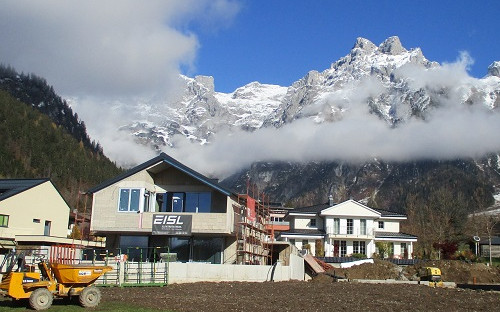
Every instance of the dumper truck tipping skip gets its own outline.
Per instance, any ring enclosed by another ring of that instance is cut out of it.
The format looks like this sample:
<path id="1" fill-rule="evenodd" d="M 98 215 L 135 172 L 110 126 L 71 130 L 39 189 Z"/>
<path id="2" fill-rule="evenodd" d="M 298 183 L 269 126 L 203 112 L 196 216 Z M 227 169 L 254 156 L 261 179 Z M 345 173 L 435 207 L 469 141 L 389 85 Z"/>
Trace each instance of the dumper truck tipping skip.
<path id="1" fill-rule="evenodd" d="M 54 297 L 63 297 L 78 296 L 80 304 L 85 307 L 95 307 L 99 304 L 101 297 L 101 293 L 99 289 L 92 284 L 105 273 L 113 269 L 109 266 L 94 266 L 74 264 L 48 263 L 42 255 L 36 259 L 39 272 L 35 272 L 35 265 L 25 265 L 23 255 L 12 252 L 5 257 L 0 269 L 3 275 L 0 285 L 3 294 L 16 300 L 25 299 L 29 299 L 29 303 L 30 307 L 36 310 L 44 310 L 49 308 L 52 304 Z M 17 268 L 14 272 L 13 268 L 17 263 Z"/>

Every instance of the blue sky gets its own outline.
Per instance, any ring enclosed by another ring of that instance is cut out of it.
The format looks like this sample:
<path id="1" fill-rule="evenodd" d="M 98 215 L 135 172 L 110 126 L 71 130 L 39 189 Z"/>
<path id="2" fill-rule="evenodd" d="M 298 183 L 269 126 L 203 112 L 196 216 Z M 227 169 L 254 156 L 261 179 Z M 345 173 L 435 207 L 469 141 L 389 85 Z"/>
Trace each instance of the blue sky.
<path id="1" fill-rule="evenodd" d="M 363 37 L 378 45 L 390 36 L 398 36 L 406 49 L 420 47 L 427 59 L 441 63 L 455 63 L 465 51 L 474 61 L 467 74 L 462 71 L 468 60 L 442 67 L 433 77 L 415 71 L 415 81 L 427 78 L 453 84 L 473 81 L 469 76 L 484 77 L 491 62 L 500 61 L 500 37 L 497 32 L 500 1 L 405 1 L 207 0 L 43 0 L 1 0 L 0 5 L 0 63 L 10 65 L 19 71 L 44 77 L 84 121 L 91 137 L 97 139 L 114 161 L 123 156 L 130 157 L 122 162 L 144 161 L 147 153 L 117 130 L 142 116 L 140 108 L 143 103 L 162 108 L 184 91 L 185 85 L 179 83 L 179 74 L 214 76 L 216 91 L 227 92 L 254 81 L 289 86 L 312 70 L 323 71 L 340 58 L 348 54 L 358 37 Z M 470 155 L 479 150 L 498 150 L 499 114 L 466 113 L 458 111 L 441 113 L 431 122 L 424 125 L 410 124 L 400 131 L 392 131 L 368 112 L 359 119 L 357 115 L 318 128 L 306 122 L 295 122 L 279 132 L 272 129 L 239 134 L 237 142 L 226 143 L 223 139 L 200 152 L 198 145 L 185 149 L 182 159 L 195 158 L 187 163 L 202 165 L 205 160 L 207 169 L 217 163 L 223 166 L 249 156 L 247 142 L 253 139 L 270 144 L 259 149 L 274 154 L 295 157 L 297 149 L 303 152 L 302 159 L 316 160 L 325 155 L 332 157 L 332 151 L 351 151 L 357 156 L 361 144 L 366 155 L 390 155 L 411 158 L 434 153 L 431 157 Z M 304 145 L 288 144 L 305 133 L 317 136 L 304 141 Z M 339 139 L 325 142 L 323 133 L 336 134 Z M 353 128 L 360 132 L 337 135 Z M 408 142 L 408 148 L 401 148 L 400 142 Z M 344 154 L 337 157 L 350 159 L 351 155 Z M 223 156 L 236 157 L 222 162 Z"/>
<path id="2" fill-rule="evenodd" d="M 216 91 L 229 92 L 252 81 L 287 86 L 304 76 L 310 70 L 324 70 L 341 57 L 349 53 L 357 37 L 364 37 L 378 45 L 388 37 L 397 35 L 406 49 L 420 47 L 427 59 L 441 63 L 455 61 L 463 50 L 476 62 L 470 68 L 470 75 L 480 78 L 486 74 L 488 65 L 495 61 L 500 61 L 500 37 L 497 32 L 500 1 L 406 1 L 382 1 L 222 0 L 151 0 L 144 2 L 129 0 L 96 0 L 78 1 L 56 0 L 35 1 L 27 0 L 2 0 L 0 6 L 0 63 L 12 65 L 19 71 L 34 73 L 45 78 L 62 96 L 89 95 L 95 96 L 128 97 L 161 92 L 168 95 L 175 86 L 172 82 L 181 72 L 191 77 L 198 74 L 214 76 Z"/>
<path id="3" fill-rule="evenodd" d="M 357 37 L 365 37 L 377 45 L 390 36 L 398 35 L 405 49 L 420 47 L 428 60 L 440 62 L 455 62 L 461 51 L 467 51 L 474 61 L 469 73 L 476 78 L 486 75 L 488 65 L 500 59 L 500 41 L 498 21 L 500 1 L 312 1 L 278 0 L 274 1 L 256 0 L 241 1 L 240 11 L 229 25 L 216 31 L 206 30 L 195 23 L 191 25 L 191 30 L 197 33 L 200 46 L 193 68 L 184 71 L 189 75 L 214 75 L 216 91 L 231 92 L 236 88 L 253 81 L 287 86 L 304 76 L 309 70 L 323 70 L 350 51 Z"/>

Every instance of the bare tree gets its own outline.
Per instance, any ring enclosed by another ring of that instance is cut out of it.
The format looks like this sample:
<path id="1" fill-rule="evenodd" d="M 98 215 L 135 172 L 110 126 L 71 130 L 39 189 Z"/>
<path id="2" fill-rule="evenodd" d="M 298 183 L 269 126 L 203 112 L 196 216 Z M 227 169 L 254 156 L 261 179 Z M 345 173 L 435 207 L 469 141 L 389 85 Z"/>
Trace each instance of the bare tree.
<path id="1" fill-rule="evenodd" d="M 489 252 L 489 264 L 492 265 L 492 239 L 495 235 L 499 234 L 498 227 L 500 224 L 500 214 L 496 214 L 492 212 L 481 212 L 469 216 L 469 225 L 473 235 L 481 236 L 485 236 L 488 238 Z"/>

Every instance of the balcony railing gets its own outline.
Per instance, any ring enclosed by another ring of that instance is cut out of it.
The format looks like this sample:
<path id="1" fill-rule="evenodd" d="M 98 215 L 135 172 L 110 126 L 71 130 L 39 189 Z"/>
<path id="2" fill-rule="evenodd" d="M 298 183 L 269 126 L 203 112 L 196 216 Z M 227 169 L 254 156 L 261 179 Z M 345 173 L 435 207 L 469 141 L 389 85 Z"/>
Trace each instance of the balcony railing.
<path id="1" fill-rule="evenodd" d="M 334 226 L 332 227 L 327 227 L 326 231 L 327 233 L 330 237 L 373 237 L 374 235 L 374 231 L 373 229 L 369 229 L 350 226 L 342 226 L 338 227 Z"/>
<path id="2" fill-rule="evenodd" d="M 286 226 L 290 226 L 290 222 L 286 221 L 270 221 L 266 224 L 271 225 Z"/>

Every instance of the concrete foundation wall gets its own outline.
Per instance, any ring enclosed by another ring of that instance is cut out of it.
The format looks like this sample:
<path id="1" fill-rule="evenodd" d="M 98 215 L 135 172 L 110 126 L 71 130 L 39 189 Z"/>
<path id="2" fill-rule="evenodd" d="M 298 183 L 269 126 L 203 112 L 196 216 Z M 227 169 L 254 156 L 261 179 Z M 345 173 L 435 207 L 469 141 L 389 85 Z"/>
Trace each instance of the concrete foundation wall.
<path id="1" fill-rule="evenodd" d="M 228 265 L 197 263 L 176 263 L 178 262 L 169 263 L 169 269 L 168 280 L 169 284 L 174 283 L 211 282 L 235 281 L 248 282 L 280 281 L 297 280 L 304 280 L 304 264 L 303 259 L 297 256 L 291 255 L 291 262 L 289 266 L 284 266 L 279 263 L 275 266 L 273 275 L 273 266 L 241 265 Z"/>

